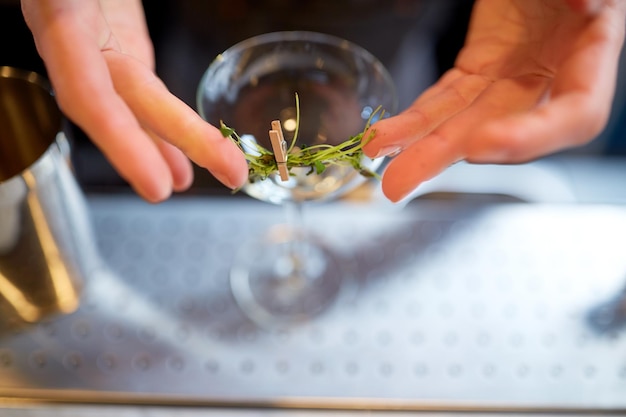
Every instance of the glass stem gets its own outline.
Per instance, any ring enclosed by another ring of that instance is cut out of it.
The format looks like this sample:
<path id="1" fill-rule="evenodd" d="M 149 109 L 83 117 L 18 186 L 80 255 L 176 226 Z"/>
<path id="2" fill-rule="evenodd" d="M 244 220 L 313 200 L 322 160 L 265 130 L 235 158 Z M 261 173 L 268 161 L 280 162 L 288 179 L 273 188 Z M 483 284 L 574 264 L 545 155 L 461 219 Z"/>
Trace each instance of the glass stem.
<path id="1" fill-rule="evenodd" d="M 285 213 L 286 223 L 290 236 L 289 241 L 286 246 L 286 255 L 291 261 L 293 271 L 296 276 L 300 275 L 305 260 L 307 255 L 304 251 L 305 246 L 304 241 L 306 241 L 303 212 L 303 203 L 300 201 L 288 201 L 283 204 Z"/>
<path id="2" fill-rule="evenodd" d="M 288 201 L 283 204 L 285 212 L 286 224 L 295 234 L 299 234 L 304 229 L 303 220 L 303 205 L 301 201 Z"/>

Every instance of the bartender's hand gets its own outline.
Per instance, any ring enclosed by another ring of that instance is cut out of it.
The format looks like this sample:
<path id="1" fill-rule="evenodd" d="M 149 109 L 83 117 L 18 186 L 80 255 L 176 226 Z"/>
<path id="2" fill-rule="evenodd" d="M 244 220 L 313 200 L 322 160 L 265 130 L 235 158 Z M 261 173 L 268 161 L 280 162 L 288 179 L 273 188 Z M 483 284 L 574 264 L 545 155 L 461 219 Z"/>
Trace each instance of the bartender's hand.
<path id="1" fill-rule="evenodd" d="M 569 147 L 585 144 L 596 136 L 605 126 L 609 115 L 615 88 L 618 61 L 624 38 L 626 0 L 477 0 L 465 44 L 453 68 L 423 94 L 405 112 L 374 124 L 375 135 L 365 148 L 366 154 L 372 157 L 400 153 L 389 163 L 382 180 L 383 192 L 392 201 L 399 201 L 424 181 L 428 180 L 459 160 L 477 163 L 520 163 Z"/>
<path id="2" fill-rule="evenodd" d="M 228 187 L 235 188 L 241 186 L 247 178 L 247 166 L 242 154 L 230 141 L 223 138 L 218 129 L 206 123 L 190 108 L 169 92 L 153 72 L 154 66 L 153 47 L 148 33 L 140 0 L 22 0 L 22 12 L 33 34 L 38 51 L 44 61 L 60 107 L 65 114 L 82 129 L 102 151 L 122 177 L 126 179 L 141 196 L 152 202 L 164 200 L 174 191 L 186 189 L 192 183 L 193 173 L 188 157 L 200 166 L 206 168 Z"/>

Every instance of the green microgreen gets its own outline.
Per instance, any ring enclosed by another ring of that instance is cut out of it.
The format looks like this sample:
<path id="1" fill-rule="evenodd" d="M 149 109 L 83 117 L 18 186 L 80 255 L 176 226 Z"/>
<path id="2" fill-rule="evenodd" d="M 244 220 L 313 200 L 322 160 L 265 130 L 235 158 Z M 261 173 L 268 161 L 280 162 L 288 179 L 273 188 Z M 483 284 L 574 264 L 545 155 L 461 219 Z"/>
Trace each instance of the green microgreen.
<path id="1" fill-rule="evenodd" d="M 351 166 L 363 176 L 379 178 L 379 174 L 362 165 L 364 156 L 363 147 L 373 136 L 375 132 L 371 130 L 366 138 L 364 137 L 376 115 L 380 114 L 380 119 L 385 115 L 380 106 L 372 112 L 367 121 L 363 130 L 345 141 L 336 145 L 320 144 L 297 148 L 296 144 L 300 122 L 300 107 L 297 93 L 295 97 L 296 109 L 296 125 L 293 137 L 287 149 L 287 169 L 291 176 L 296 175 L 292 172 L 292 168 L 310 168 L 306 175 L 316 174 L 320 176 L 330 165 Z M 221 120 L 220 129 L 223 136 L 228 138 L 240 148 L 248 162 L 249 172 L 248 181 L 252 183 L 264 180 L 278 171 L 278 166 L 272 151 L 254 141 L 244 141 L 233 128 L 227 126 Z"/>

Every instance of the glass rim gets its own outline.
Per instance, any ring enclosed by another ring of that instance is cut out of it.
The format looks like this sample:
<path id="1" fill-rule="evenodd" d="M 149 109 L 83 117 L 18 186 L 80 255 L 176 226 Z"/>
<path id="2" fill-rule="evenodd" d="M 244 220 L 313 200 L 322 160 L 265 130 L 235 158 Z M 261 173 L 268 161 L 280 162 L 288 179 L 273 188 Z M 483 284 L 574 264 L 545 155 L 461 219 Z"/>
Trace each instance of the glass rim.
<path id="1" fill-rule="evenodd" d="M 238 42 L 229 47 L 217 56 L 227 53 L 232 53 L 246 49 L 252 46 L 274 43 L 278 43 L 284 41 L 292 42 L 297 41 L 310 41 L 335 46 L 341 49 L 357 49 L 372 57 L 376 61 L 380 61 L 370 51 L 354 42 L 338 36 L 320 32 L 301 30 L 292 30 L 288 31 L 278 31 L 265 33 L 253 36 Z"/>
<path id="2" fill-rule="evenodd" d="M 339 50 L 356 52 L 357 55 L 376 66 L 391 89 L 394 112 L 397 111 L 398 103 L 398 98 L 397 87 L 393 78 L 386 67 L 379 58 L 364 47 L 354 42 L 338 36 L 321 32 L 302 30 L 288 30 L 284 31 L 277 31 L 264 33 L 252 36 L 236 43 L 226 49 L 215 57 L 204 71 L 196 90 L 196 106 L 200 112 L 202 108 L 201 101 L 208 78 L 208 74 L 215 71 L 218 66 L 228 60 L 231 55 L 236 55 L 242 53 L 252 47 L 273 44 L 277 44 L 281 42 L 295 42 L 299 41 L 306 42 L 315 42 L 325 45 L 335 47 Z"/>

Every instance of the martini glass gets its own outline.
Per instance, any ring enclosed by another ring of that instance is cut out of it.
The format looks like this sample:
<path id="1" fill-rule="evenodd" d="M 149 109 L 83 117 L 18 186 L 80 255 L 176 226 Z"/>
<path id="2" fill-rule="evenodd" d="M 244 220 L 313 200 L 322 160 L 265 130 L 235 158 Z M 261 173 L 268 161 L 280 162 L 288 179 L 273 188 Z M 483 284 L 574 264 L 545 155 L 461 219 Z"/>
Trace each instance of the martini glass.
<path id="1" fill-rule="evenodd" d="M 204 74 L 198 88 L 197 101 L 199 112 L 204 119 L 217 126 L 222 122 L 235 130 L 241 138 L 244 149 L 254 143 L 272 150 L 268 134 L 273 120 L 279 120 L 284 130 L 285 141 L 291 145 L 297 127 L 296 146 L 301 148 L 319 144 L 337 145 L 363 131 L 368 121 L 375 122 L 376 118 L 394 113 L 397 106 L 395 86 L 383 64 L 366 50 L 346 40 L 320 33 L 299 31 L 269 33 L 248 39 L 231 47 L 216 58 Z M 275 225 L 264 235 L 243 243 L 235 257 L 230 274 L 230 282 L 234 297 L 241 308 L 252 320 L 264 326 L 288 325 L 308 320 L 325 310 L 339 294 L 342 278 L 349 272 L 324 240 L 305 227 L 302 220 L 302 204 L 311 201 L 322 201 L 335 198 L 359 186 L 366 178 L 350 166 L 329 165 L 322 173 L 311 173 L 310 167 L 292 168 L 290 178 L 284 182 L 277 172 L 262 181 L 248 182 L 242 190 L 250 196 L 263 201 L 283 206 L 286 213 L 285 224 Z M 381 165 L 382 159 L 371 160 L 364 157 L 361 164 L 373 172 Z M 296 94 L 299 98 L 299 119 L 297 119 Z M 375 111 L 380 108 L 384 109 L 384 113 Z"/>

